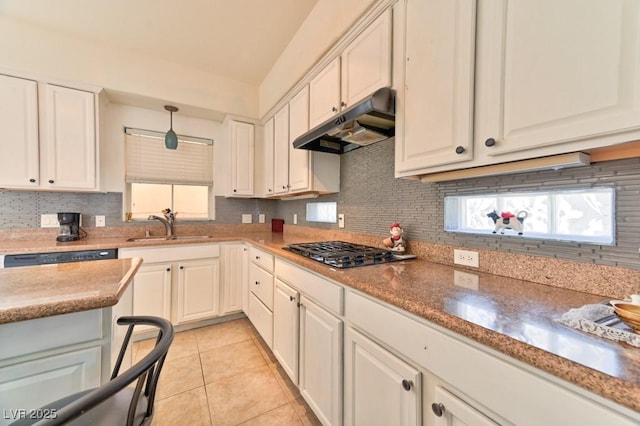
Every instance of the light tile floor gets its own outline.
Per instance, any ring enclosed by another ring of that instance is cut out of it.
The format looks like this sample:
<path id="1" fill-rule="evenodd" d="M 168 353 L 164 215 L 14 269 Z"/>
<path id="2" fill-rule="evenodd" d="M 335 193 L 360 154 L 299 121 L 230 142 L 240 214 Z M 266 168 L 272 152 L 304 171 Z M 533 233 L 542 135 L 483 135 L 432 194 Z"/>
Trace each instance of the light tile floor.
<path id="1" fill-rule="evenodd" d="M 319 425 L 320 423 L 301 396 L 296 387 L 279 365 L 266 345 L 246 318 L 177 333 L 169 351 L 158 385 L 153 426 L 172 425 L 205 426 L 232 425 Z M 153 347 L 153 339 L 134 343 L 133 359 L 138 360 Z"/>

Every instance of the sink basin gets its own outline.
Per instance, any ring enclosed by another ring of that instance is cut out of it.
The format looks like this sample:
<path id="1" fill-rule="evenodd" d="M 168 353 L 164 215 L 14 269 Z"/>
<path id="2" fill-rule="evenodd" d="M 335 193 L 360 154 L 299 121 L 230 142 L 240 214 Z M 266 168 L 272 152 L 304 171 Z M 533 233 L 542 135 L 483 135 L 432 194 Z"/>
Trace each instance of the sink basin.
<path id="1" fill-rule="evenodd" d="M 135 237 L 127 239 L 126 242 L 141 242 L 160 241 L 183 240 L 199 240 L 211 238 L 211 236 L 207 235 L 195 235 L 175 236 L 175 235 L 170 237 L 164 236 Z"/>

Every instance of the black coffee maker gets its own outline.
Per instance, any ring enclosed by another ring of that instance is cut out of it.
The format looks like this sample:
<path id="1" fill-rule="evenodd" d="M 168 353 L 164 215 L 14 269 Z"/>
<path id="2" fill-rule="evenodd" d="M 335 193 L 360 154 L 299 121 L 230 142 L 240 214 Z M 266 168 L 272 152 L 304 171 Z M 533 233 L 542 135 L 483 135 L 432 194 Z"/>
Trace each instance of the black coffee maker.
<path id="1" fill-rule="evenodd" d="M 80 213 L 72 213 L 64 212 L 62 213 L 58 213 L 59 231 L 56 240 L 60 242 L 77 241 L 80 237 Z"/>

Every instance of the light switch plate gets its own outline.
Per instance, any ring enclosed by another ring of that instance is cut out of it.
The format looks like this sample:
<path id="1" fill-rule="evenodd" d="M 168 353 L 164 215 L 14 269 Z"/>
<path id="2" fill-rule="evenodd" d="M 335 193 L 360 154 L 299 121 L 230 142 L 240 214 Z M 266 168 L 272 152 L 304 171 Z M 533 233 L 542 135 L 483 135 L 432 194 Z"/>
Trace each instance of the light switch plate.
<path id="1" fill-rule="evenodd" d="M 297 215 L 295 212 L 293 215 L 293 224 L 296 225 L 297 223 Z"/>
<path id="2" fill-rule="evenodd" d="M 345 226 L 345 215 L 343 214 L 338 214 L 338 227 L 340 228 L 344 228 Z"/>
<path id="3" fill-rule="evenodd" d="M 59 227 L 59 223 L 57 219 L 57 214 L 42 214 L 41 217 L 41 228 L 55 228 Z"/>
<path id="4" fill-rule="evenodd" d="M 105 227 L 106 223 L 106 220 L 105 215 L 96 215 L 95 220 L 95 226 L 98 227 Z"/>
<path id="5" fill-rule="evenodd" d="M 259 223 L 263 224 L 264 222 L 265 224 L 266 217 L 265 219 L 265 214 L 259 214 L 258 220 L 259 218 Z"/>
<path id="6" fill-rule="evenodd" d="M 251 224 L 252 222 L 252 215 L 250 214 L 242 214 L 242 223 L 245 224 Z"/>

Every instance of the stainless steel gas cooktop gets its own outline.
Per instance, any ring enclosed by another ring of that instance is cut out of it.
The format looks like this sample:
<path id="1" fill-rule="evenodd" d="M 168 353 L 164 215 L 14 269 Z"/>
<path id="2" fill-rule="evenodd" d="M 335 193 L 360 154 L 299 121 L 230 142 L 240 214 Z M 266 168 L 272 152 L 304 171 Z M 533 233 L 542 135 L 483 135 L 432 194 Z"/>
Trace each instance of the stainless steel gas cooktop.
<path id="1" fill-rule="evenodd" d="M 292 244 L 284 247 L 284 249 L 337 268 L 345 268 L 380 264 L 397 261 L 412 259 L 416 257 L 415 255 L 401 254 L 386 249 L 356 244 L 340 241 L 327 241 L 323 242 L 319 242 Z"/>

